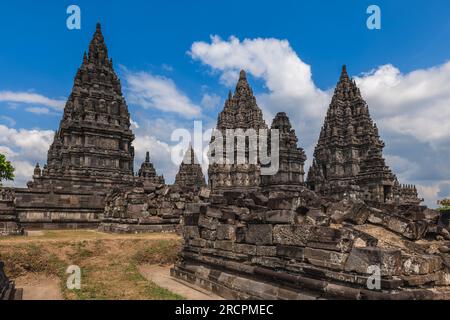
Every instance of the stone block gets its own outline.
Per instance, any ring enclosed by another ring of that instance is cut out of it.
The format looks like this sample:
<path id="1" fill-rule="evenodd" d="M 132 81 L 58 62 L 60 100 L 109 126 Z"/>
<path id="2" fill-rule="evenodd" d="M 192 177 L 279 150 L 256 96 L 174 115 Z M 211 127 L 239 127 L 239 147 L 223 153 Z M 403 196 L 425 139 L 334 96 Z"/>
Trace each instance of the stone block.
<path id="1" fill-rule="evenodd" d="M 256 251 L 257 256 L 276 256 L 277 254 L 277 247 L 275 246 L 257 246 Z"/>
<path id="2" fill-rule="evenodd" d="M 188 226 L 198 226 L 200 214 L 198 213 L 185 213 L 183 217 L 184 219 L 184 224 Z"/>
<path id="3" fill-rule="evenodd" d="M 276 252 L 277 256 L 280 256 L 285 257 L 290 259 L 294 259 L 299 261 L 303 261 L 304 259 L 304 248 L 302 247 L 289 246 L 281 245 L 277 245 L 276 248 Z"/>
<path id="4" fill-rule="evenodd" d="M 183 229 L 183 235 L 184 239 L 190 239 L 199 238 L 200 236 L 198 227 L 194 226 L 184 226 Z"/>
<path id="5" fill-rule="evenodd" d="M 431 255 L 404 255 L 402 257 L 403 269 L 403 273 L 409 275 L 421 275 L 433 273 L 437 271 L 442 269 L 443 265 L 442 260 L 439 256 Z"/>
<path id="6" fill-rule="evenodd" d="M 187 213 L 200 213 L 200 211 L 201 207 L 205 206 L 204 204 L 200 203 L 186 203 L 186 207 L 185 209 Z"/>
<path id="7" fill-rule="evenodd" d="M 304 224 L 306 225 L 276 225 L 273 230 L 273 238 L 275 244 L 293 246 L 306 246 L 310 237 L 311 232 L 314 230 L 314 226 Z"/>
<path id="8" fill-rule="evenodd" d="M 219 240 L 214 243 L 214 248 L 217 249 L 228 251 L 233 251 L 233 242 L 231 241 L 221 240 Z"/>
<path id="9" fill-rule="evenodd" d="M 200 215 L 198 223 L 199 226 L 204 228 L 212 230 L 216 230 L 218 225 L 218 220 L 214 218 L 203 216 L 205 215 Z"/>
<path id="10" fill-rule="evenodd" d="M 200 233 L 201 234 L 201 238 L 208 240 L 214 241 L 217 240 L 217 232 L 216 230 L 202 229 Z"/>
<path id="11" fill-rule="evenodd" d="M 332 251 L 311 248 L 307 247 L 304 251 L 304 258 L 311 264 L 316 266 L 328 268 L 341 271 L 344 270 L 345 264 L 349 254 Z"/>
<path id="12" fill-rule="evenodd" d="M 271 210 L 266 212 L 265 217 L 265 221 L 269 223 L 276 224 L 292 224 L 294 223 L 294 219 L 296 215 L 296 212 L 291 210 Z"/>
<path id="13" fill-rule="evenodd" d="M 230 240 L 235 241 L 236 239 L 236 226 L 232 225 L 227 225 L 229 224 L 223 225 L 225 224 L 219 224 L 217 228 L 217 239 L 220 240 Z"/>
<path id="14" fill-rule="evenodd" d="M 266 224 L 250 224 L 247 229 L 246 232 L 245 237 L 245 241 L 250 244 L 263 245 L 272 245 L 273 242 L 272 233 L 273 230 L 272 225 Z"/>
<path id="15" fill-rule="evenodd" d="M 257 247 L 258 246 L 245 244 L 235 243 L 233 247 L 233 251 L 237 253 L 251 255 L 255 256 L 257 253 Z"/>
<path id="16" fill-rule="evenodd" d="M 355 272 L 361 274 L 372 274 L 369 269 L 369 267 L 375 266 L 380 267 L 382 276 L 396 276 L 401 274 L 402 270 L 402 264 L 401 253 L 399 250 L 391 249 L 385 249 L 374 247 L 368 247 L 366 248 L 353 248 L 347 260 L 345 267 L 345 271 L 350 272 Z"/>

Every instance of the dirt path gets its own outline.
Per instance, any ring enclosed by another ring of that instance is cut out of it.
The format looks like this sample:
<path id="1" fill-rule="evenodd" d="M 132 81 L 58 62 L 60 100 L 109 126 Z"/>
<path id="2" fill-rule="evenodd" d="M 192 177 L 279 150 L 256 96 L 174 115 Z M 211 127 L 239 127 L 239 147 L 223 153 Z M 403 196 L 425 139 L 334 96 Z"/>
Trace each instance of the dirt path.
<path id="1" fill-rule="evenodd" d="M 223 298 L 196 286 L 172 277 L 170 275 L 170 270 L 171 266 L 143 265 L 139 267 L 139 271 L 143 277 L 151 281 L 157 285 L 170 291 L 182 296 L 188 300 L 223 300 Z"/>
<path id="2" fill-rule="evenodd" d="M 28 276 L 21 277 L 15 280 L 17 288 L 23 288 L 23 300 L 62 300 L 64 299 L 61 293 L 60 286 L 60 280 L 55 277 L 49 277 L 42 275 L 26 275 Z"/>

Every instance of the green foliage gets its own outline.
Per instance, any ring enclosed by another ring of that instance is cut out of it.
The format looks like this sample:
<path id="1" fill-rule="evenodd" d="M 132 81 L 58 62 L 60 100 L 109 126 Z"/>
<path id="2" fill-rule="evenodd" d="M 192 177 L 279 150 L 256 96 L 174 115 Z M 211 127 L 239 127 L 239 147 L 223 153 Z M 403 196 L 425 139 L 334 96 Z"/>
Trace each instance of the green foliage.
<path id="1" fill-rule="evenodd" d="M 6 156 L 2 154 L 0 154 L 0 182 L 4 180 L 14 180 L 14 168 L 8 160 L 7 162 Z"/>
<path id="2" fill-rule="evenodd" d="M 450 209 L 450 199 L 443 199 L 445 200 L 438 201 L 438 205 L 439 205 L 441 206 L 437 209 L 440 211 L 449 211 Z"/>

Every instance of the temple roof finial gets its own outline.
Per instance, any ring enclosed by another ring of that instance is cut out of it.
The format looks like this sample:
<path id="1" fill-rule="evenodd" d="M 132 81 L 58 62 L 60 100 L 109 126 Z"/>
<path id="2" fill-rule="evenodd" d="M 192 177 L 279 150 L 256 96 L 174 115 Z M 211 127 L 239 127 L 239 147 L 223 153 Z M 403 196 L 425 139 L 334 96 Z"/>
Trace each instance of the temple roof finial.
<path id="1" fill-rule="evenodd" d="M 146 157 L 145 161 L 146 163 L 150 163 L 150 153 L 148 150 L 146 153 Z"/>
<path id="2" fill-rule="evenodd" d="M 240 72 L 240 79 L 246 79 L 247 78 L 245 70 L 242 69 Z"/>
<path id="3" fill-rule="evenodd" d="M 347 67 L 345 64 L 342 66 L 341 79 L 344 78 L 348 78 Z"/>

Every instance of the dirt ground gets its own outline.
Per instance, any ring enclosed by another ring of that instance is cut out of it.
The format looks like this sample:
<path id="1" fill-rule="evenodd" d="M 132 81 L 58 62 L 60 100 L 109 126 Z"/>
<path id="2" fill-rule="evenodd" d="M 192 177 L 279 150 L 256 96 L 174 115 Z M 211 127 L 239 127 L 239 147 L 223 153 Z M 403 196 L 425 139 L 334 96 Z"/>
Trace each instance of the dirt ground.
<path id="1" fill-rule="evenodd" d="M 147 279 L 153 282 L 158 285 L 184 297 L 188 300 L 223 300 L 223 298 L 194 285 L 178 279 L 176 279 L 170 276 L 170 270 L 171 266 L 149 265 L 141 265 L 139 268 L 139 272 Z"/>
<path id="2" fill-rule="evenodd" d="M 73 230 L 55 231 L 31 231 L 27 237 L 9 237 L 0 239 L 0 259 L 5 262 L 5 270 L 10 278 L 15 280 L 17 287 L 24 289 L 24 300 L 59 300 L 63 299 L 84 300 L 130 300 L 205 299 L 221 299 L 201 289 L 171 278 L 169 273 L 181 244 L 181 238 L 174 234 L 153 234 L 121 235 L 101 233 L 93 230 Z M 69 290 L 66 285 L 68 275 L 65 270 L 72 265 L 79 266 L 81 271 L 81 290 Z"/>

